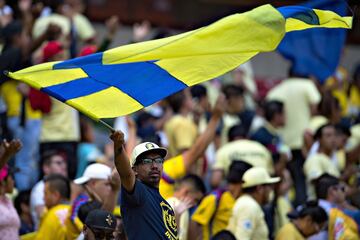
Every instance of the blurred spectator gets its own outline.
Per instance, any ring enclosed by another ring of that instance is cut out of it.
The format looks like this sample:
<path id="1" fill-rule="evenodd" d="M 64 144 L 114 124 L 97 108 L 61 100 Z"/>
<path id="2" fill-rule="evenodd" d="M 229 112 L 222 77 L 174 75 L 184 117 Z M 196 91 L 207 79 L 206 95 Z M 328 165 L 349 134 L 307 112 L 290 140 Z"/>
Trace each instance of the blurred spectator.
<path id="1" fill-rule="evenodd" d="M 265 169 L 260 167 L 253 167 L 245 172 L 242 179 L 243 181 L 243 194 L 236 200 L 227 229 L 233 233 L 237 239 L 265 240 L 269 238 L 269 230 L 266 224 L 262 207 L 269 202 L 269 198 L 272 188 L 272 184 L 280 181 L 279 177 L 272 179 Z"/>
<path id="2" fill-rule="evenodd" d="M 233 84 L 242 87 L 244 90 L 244 95 L 245 105 L 247 109 L 249 109 L 254 110 L 256 106 L 254 99 L 256 98 L 257 92 L 256 84 L 254 80 L 254 74 L 251 63 L 250 61 L 249 61 L 242 64 L 230 73 L 232 73 L 233 80 Z"/>
<path id="3" fill-rule="evenodd" d="M 66 232 L 65 221 L 70 209 L 68 202 L 70 198 L 70 184 L 69 180 L 65 177 L 59 174 L 50 174 L 44 179 L 45 183 L 44 197 L 45 203 L 46 208 L 47 206 L 48 212 L 44 216 L 40 223 L 39 228 L 36 235 L 36 240 L 59 239 L 66 239 Z"/>
<path id="4" fill-rule="evenodd" d="M 100 150 L 94 142 L 95 141 L 94 130 L 92 125 L 89 120 L 84 117 L 83 116 L 80 120 L 81 139 L 79 144 L 77 148 L 77 169 L 76 178 L 80 178 L 83 174 L 87 166 L 93 163 L 97 162 L 107 164 L 108 160 L 104 154 Z"/>
<path id="5" fill-rule="evenodd" d="M 256 167 L 262 167 L 266 169 L 270 174 L 274 173 L 273 161 L 270 152 L 263 145 L 255 141 L 249 140 L 246 137 L 247 131 L 243 125 L 236 125 L 231 127 L 228 133 L 229 142 L 216 151 L 216 161 L 212 167 L 211 186 L 216 189 L 219 186 L 226 175 L 233 160 L 240 159 Z"/>
<path id="6" fill-rule="evenodd" d="M 120 180 L 118 174 L 115 169 L 112 172 L 111 168 L 104 164 L 99 163 L 95 163 L 88 166 L 85 170 L 83 176 L 74 180 L 77 190 L 74 189 L 73 194 L 75 199 L 74 200 L 71 207 L 71 213 L 68 217 L 66 221 L 67 233 L 67 238 L 75 238 L 81 233 L 83 226 L 83 222 L 80 222 L 78 218 L 78 212 L 81 205 L 91 200 L 92 201 L 96 200 L 102 204 L 102 209 L 113 212 L 117 201 L 117 197 L 119 193 L 120 187 Z"/>
<path id="7" fill-rule="evenodd" d="M 241 196 L 242 192 L 242 177 L 245 172 L 253 166 L 243 161 L 233 160 L 230 166 L 229 172 L 227 175 L 227 187 L 223 188 L 215 189 L 203 199 L 195 211 L 191 218 L 191 220 L 201 227 L 201 239 L 206 240 L 212 239 L 218 233 L 226 229 L 227 226 L 232 213 L 232 210 L 236 199 Z"/>
<path id="8" fill-rule="evenodd" d="M 316 195 L 319 200 L 319 204 L 327 213 L 329 218 L 328 229 L 327 231 L 323 231 L 311 238 L 311 240 L 326 239 L 359 239 L 360 237 L 358 230 L 360 222 L 360 212 L 355 208 L 346 202 L 345 196 L 346 186 L 338 180 L 340 179 L 326 173 L 317 178 L 315 182 L 315 187 Z"/>
<path id="9" fill-rule="evenodd" d="M 43 115 L 42 121 L 40 153 L 42 154 L 49 150 L 58 150 L 63 151 L 66 155 L 68 170 L 68 175 L 70 179 L 74 178 L 76 173 L 77 167 L 76 150 L 77 152 L 77 144 L 80 139 L 79 118 L 79 113 L 73 108 L 51 97 L 51 105 L 50 112 Z M 57 41 L 52 41 L 47 43 L 43 50 L 43 58 L 44 62 L 53 61 L 59 61 L 67 59 L 67 51 L 61 43 Z"/>
<path id="10" fill-rule="evenodd" d="M 30 203 L 30 207 L 32 218 L 34 224 L 34 228 L 38 230 L 40 220 L 43 216 L 46 210 L 44 199 L 44 192 L 45 186 L 44 179 L 42 179 L 32 188 L 31 192 Z M 44 153 L 42 157 L 42 170 L 45 177 L 52 174 L 59 174 L 63 176 L 67 177 L 67 163 L 63 156 L 60 152 L 56 151 L 49 151 Z"/>
<path id="11" fill-rule="evenodd" d="M 327 224 L 328 217 L 324 209 L 318 205 L 316 201 L 314 202 L 312 201 L 300 206 L 298 211 L 294 211 L 290 216 L 291 222 L 282 227 L 276 236 L 276 240 L 287 240 L 289 239 L 304 240 L 312 235 L 316 234 L 326 227 L 326 222 Z"/>
<path id="12" fill-rule="evenodd" d="M 233 126 L 241 123 L 246 131 L 245 134 L 248 135 L 251 125 L 255 115 L 255 112 L 246 108 L 244 98 L 244 90 L 242 87 L 231 84 L 232 85 L 225 85 L 222 90 L 226 98 L 227 102 L 226 112 L 223 117 L 223 127 L 221 137 L 221 144 L 224 145 L 228 140 L 227 138 L 229 129 Z"/>
<path id="13" fill-rule="evenodd" d="M 13 171 L 7 165 L 0 170 L 0 227 L 0 234 L 1 238 L 6 239 L 15 239 L 13 240 L 19 239 L 20 219 L 12 202 L 6 195 L 12 193 L 14 188 Z"/>
<path id="14" fill-rule="evenodd" d="M 20 190 L 28 190 L 34 185 L 38 178 L 39 144 L 38 145 L 41 127 L 41 112 L 32 108 L 28 99 L 29 87 L 25 84 L 12 80 L 4 81 L 8 79 L 4 74 L 0 74 L 3 83 L 1 86 L 1 94 L 7 107 L 7 123 L 13 137 L 21 140 L 23 144 L 23 148 L 15 157 L 15 166 L 22 170 L 15 175 L 16 187 Z M 27 65 L 27 61 L 29 60 L 24 52 L 26 48 L 28 48 L 24 33 L 22 24 L 18 21 L 13 21 L 2 29 L 2 36 L 5 42 L 0 57 L 0 70 L 16 71 Z"/>
<path id="15" fill-rule="evenodd" d="M 18 194 L 15 199 L 14 202 L 15 207 L 20 218 L 21 224 L 19 232 L 20 235 L 26 234 L 35 231 L 34 226 L 31 214 L 30 207 L 30 191 L 23 191 Z"/>
<path id="16" fill-rule="evenodd" d="M 308 197 L 313 200 L 315 196 L 311 182 L 316 179 L 324 173 L 328 173 L 340 178 L 340 172 L 339 168 L 338 163 L 331 160 L 332 154 L 336 151 L 336 147 L 335 130 L 334 126 L 330 124 L 326 124 L 318 129 L 315 135 L 315 139 L 319 141 L 319 148 L 318 152 L 306 159 L 304 166 L 304 172 L 306 176 L 306 180 L 308 185 Z"/>
<path id="17" fill-rule="evenodd" d="M 302 152 L 303 144 L 303 134 L 310 121 L 311 116 L 316 114 L 317 104 L 320 102 L 321 98 L 320 94 L 312 80 L 302 76 L 296 76 L 292 74 L 292 70 L 290 70 L 290 78 L 283 81 L 278 85 L 271 89 L 266 98 L 269 100 L 277 100 L 284 103 L 286 115 L 285 125 L 280 134 L 284 140 L 285 144 L 292 150 L 292 160 L 288 165 L 291 174 L 294 181 L 296 193 L 296 198 L 294 203 L 296 206 L 305 202 L 307 197 L 303 194 L 306 192 L 305 176 L 302 170 L 305 159 Z"/>
<path id="18" fill-rule="evenodd" d="M 205 131 L 197 137 L 194 144 L 187 150 L 183 153 L 179 155 L 169 159 L 164 162 L 163 167 L 163 171 L 159 185 L 159 189 L 161 196 L 166 199 L 173 196 L 176 181 L 180 179 L 190 172 L 193 165 L 204 153 L 206 149 L 211 142 L 214 138 L 217 127 L 220 121 L 224 110 L 223 106 L 226 104 L 224 96 L 220 95 L 212 111 L 212 115 L 210 120 Z"/>
<path id="19" fill-rule="evenodd" d="M 178 234 L 179 240 L 194 239 L 189 236 L 190 232 L 189 231 L 190 213 L 189 208 L 197 205 L 202 199 L 206 192 L 205 186 L 202 179 L 198 175 L 189 174 L 184 177 L 179 181 L 175 187 L 175 191 L 172 197 L 168 198 L 166 200 L 174 210 L 175 212 L 178 224 Z"/>
<path id="20" fill-rule="evenodd" d="M 274 162 L 275 172 L 280 175 L 286 166 L 287 160 L 290 160 L 291 154 L 289 147 L 285 145 L 281 137 L 277 131 L 282 128 L 285 124 L 285 116 L 284 107 L 283 103 L 275 100 L 264 103 L 265 105 L 264 109 L 266 122 L 264 126 L 259 128 L 251 137 L 251 139 L 258 142 L 262 144 L 273 154 L 280 154 L 279 161 Z"/>
<path id="21" fill-rule="evenodd" d="M 109 239 L 113 239 L 117 221 L 116 220 L 115 216 L 111 213 L 100 209 L 95 209 L 90 212 L 86 218 L 84 226 L 84 240 Z"/>
<path id="22" fill-rule="evenodd" d="M 168 102 L 175 115 L 169 119 L 166 123 L 164 127 L 165 132 L 169 142 L 169 152 L 170 156 L 174 157 L 188 149 L 193 145 L 198 134 L 198 130 L 196 125 L 190 117 L 190 114 L 193 109 L 193 105 L 191 96 L 189 88 L 184 90 L 171 96 L 167 98 Z"/>

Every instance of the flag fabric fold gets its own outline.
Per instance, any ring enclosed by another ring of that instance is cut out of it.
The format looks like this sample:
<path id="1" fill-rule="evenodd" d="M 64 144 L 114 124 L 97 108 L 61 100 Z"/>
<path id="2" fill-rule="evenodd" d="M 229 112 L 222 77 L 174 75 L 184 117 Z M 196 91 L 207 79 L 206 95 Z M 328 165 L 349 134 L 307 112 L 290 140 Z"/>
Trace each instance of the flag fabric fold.
<path id="1" fill-rule="evenodd" d="M 351 17 L 341 17 L 330 11 L 315 10 L 303 7 L 284 7 L 277 9 L 268 4 L 245 13 L 232 15 L 224 18 L 210 25 L 192 31 L 166 38 L 123 46 L 100 53 L 64 61 L 40 64 L 12 73 L 8 73 L 9 77 L 25 82 L 37 89 L 42 91 L 75 108 L 94 119 L 111 118 L 129 114 L 154 103 L 172 94 L 190 86 L 215 78 L 235 68 L 260 52 L 266 52 L 275 50 L 287 32 L 317 27 L 336 28 L 351 28 Z"/>

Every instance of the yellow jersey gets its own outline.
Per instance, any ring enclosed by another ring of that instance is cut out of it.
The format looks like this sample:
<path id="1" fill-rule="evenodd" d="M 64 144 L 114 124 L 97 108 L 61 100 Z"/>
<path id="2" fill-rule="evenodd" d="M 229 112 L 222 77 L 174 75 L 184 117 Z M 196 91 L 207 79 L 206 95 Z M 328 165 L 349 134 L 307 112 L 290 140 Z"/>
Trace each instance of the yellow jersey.
<path id="1" fill-rule="evenodd" d="M 215 190 L 210 194 L 203 199 L 192 216 L 192 221 L 196 222 L 202 226 L 203 240 L 208 240 L 214 235 L 222 230 L 225 230 L 228 224 L 231 215 L 235 200 L 229 191 Z"/>
<path id="2" fill-rule="evenodd" d="M 179 155 L 177 156 L 169 159 L 164 162 L 163 169 L 162 177 L 160 181 L 159 188 L 160 193 L 163 198 L 167 199 L 173 196 L 174 191 L 174 187 L 175 181 L 185 176 L 186 175 L 186 171 L 184 163 L 183 155 Z"/>

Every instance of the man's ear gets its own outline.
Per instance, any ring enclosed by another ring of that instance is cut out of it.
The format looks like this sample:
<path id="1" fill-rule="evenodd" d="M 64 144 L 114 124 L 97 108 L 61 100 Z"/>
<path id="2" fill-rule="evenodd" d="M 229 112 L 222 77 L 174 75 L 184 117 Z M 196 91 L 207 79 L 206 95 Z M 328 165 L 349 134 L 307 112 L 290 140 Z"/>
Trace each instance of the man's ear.
<path id="1" fill-rule="evenodd" d="M 132 169 L 134 172 L 136 177 L 138 175 L 137 168 L 136 166 L 133 166 Z"/>

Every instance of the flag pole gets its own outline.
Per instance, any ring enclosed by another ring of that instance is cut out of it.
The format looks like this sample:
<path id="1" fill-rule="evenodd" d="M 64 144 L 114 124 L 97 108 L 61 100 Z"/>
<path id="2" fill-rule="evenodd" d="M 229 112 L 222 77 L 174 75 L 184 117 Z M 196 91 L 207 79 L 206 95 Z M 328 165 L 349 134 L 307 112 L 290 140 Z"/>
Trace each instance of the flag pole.
<path id="1" fill-rule="evenodd" d="M 102 120 L 100 118 L 99 122 L 102 124 L 112 132 L 115 132 L 115 129 L 111 126 Z"/>

